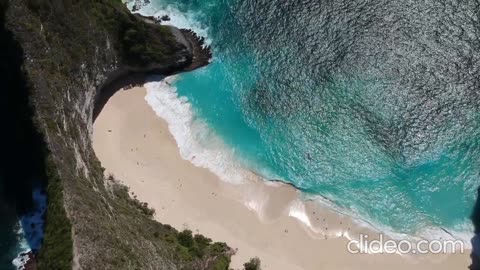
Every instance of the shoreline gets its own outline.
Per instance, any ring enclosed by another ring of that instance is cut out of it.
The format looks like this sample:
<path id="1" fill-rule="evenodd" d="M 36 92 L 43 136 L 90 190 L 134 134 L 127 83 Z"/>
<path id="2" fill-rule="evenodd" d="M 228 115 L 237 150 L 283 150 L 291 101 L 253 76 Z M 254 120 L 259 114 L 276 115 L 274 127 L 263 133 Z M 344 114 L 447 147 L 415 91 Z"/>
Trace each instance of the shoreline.
<path id="1" fill-rule="evenodd" d="M 185 50 L 190 56 L 172 65 L 155 65 L 141 68 L 137 67 L 124 66 L 110 73 L 105 81 L 99 88 L 98 94 L 95 98 L 92 115 L 92 121 L 94 122 L 111 96 L 121 89 L 141 86 L 146 83 L 146 77 L 149 75 L 163 76 L 165 77 L 174 75 L 178 73 L 191 71 L 208 65 L 213 56 L 210 46 L 205 45 L 205 39 L 197 34 L 191 29 L 182 29 L 169 25 L 162 25 L 153 21 L 149 21 L 149 17 L 137 13 L 133 13 L 137 18 L 153 25 L 166 27 L 170 30 L 171 34 L 178 44 L 182 44 Z"/>
<path id="2" fill-rule="evenodd" d="M 156 220 L 171 225 L 179 230 L 188 228 L 195 232 L 199 232 L 216 241 L 225 242 L 234 249 L 238 248 L 237 254 L 232 257 L 231 267 L 237 269 L 250 258 L 257 256 L 262 260 L 263 270 L 326 269 L 455 269 L 466 268 L 470 262 L 467 251 L 463 254 L 413 256 L 350 254 L 346 251 L 347 238 L 353 238 L 361 233 L 372 235 L 377 233 L 359 225 L 349 217 L 312 201 L 302 201 L 301 192 L 288 183 L 272 181 L 265 182 L 253 173 L 245 183 L 239 184 L 225 183 L 207 169 L 197 167 L 181 157 L 175 140 L 169 131 L 167 123 L 163 119 L 159 118 L 145 100 L 146 91 L 142 86 L 126 90 L 116 91 L 103 108 L 94 124 L 93 145 L 96 153 L 107 173 L 112 173 L 126 185 L 141 201 L 145 201 L 156 210 Z"/>

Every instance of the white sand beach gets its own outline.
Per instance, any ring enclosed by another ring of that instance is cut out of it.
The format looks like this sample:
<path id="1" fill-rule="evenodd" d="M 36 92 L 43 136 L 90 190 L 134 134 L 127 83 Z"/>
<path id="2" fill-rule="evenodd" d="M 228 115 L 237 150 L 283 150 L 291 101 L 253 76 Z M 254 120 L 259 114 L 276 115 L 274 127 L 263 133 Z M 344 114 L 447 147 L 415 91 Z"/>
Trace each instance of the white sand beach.
<path id="1" fill-rule="evenodd" d="M 466 269 L 470 262 L 468 249 L 465 254 L 433 255 L 359 254 L 350 254 L 347 250 L 348 237 L 355 238 L 361 233 L 370 234 L 372 239 L 376 233 L 355 223 L 348 217 L 312 202 L 303 203 L 297 190 L 288 185 L 271 182 L 267 183 L 253 173 L 247 176 L 243 184 L 233 184 L 222 181 L 208 169 L 196 167 L 181 157 L 175 141 L 169 131 L 167 123 L 157 116 L 145 100 L 146 90 L 140 87 L 118 91 L 107 103 L 94 124 L 93 144 L 97 155 L 107 173 L 111 173 L 129 187 L 139 200 L 146 202 L 157 211 L 155 217 L 159 222 L 172 225 L 179 230 L 187 228 L 238 249 L 237 254 L 232 257 L 231 268 L 240 269 L 249 258 L 257 256 L 261 259 L 263 270 L 374 269 L 422 269 Z"/>

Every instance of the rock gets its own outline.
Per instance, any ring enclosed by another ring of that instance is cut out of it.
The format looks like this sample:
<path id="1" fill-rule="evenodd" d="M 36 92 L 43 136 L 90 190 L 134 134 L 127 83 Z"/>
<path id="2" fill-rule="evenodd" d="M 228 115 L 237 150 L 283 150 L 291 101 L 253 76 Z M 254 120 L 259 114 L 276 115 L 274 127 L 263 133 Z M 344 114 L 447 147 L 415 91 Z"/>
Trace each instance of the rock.
<path id="1" fill-rule="evenodd" d="M 150 0 L 135 0 L 135 2 L 132 8 L 132 12 L 135 12 L 139 10 L 150 3 Z"/>
<path id="2" fill-rule="evenodd" d="M 37 261 L 36 257 L 35 252 L 31 251 L 28 252 L 19 254 L 18 259 L 19 257 L 19 262 L 21 263 L 21 267 L 19 267 L 19 269 L 30 270 L 36 270 L 37 268 Z"/>
<path id="3" fill-rule="evenodd" d="M 162 21 L 169 21 L 172 19 L 167 15 L 163 15 L 161 18 Z"/>

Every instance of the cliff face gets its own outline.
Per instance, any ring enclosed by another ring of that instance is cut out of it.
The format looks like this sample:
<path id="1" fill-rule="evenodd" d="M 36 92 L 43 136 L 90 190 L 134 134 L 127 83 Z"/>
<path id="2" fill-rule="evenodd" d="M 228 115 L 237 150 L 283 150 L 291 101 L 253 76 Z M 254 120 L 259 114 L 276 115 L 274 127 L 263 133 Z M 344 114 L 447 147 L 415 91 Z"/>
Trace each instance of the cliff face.
<path id="1" fill-rule="evenodd" d="M 129 197 L 127 189 L 104 177 L 104 171 L 92 150 L 91 139 L 95 104 L 103 97 L 102 89 L 116 79 L 134 72 L 153 72 L 167 74 L 190 69 L 195 61 L 193 50 L 172 34 L 171 28 L 148 24 L 142 18 L 132 15 L 119 0 L 0 0 L 0 6 L 5 32 L 2 37 L 17 45 L 18 58 L 15 65 L 8 66 L 20 75 L 14 79 L 25 90 L 20 92 L 14 82 L 8 91 L 15 91 L 25 101 L 20 105 L 27 113 L 25 126 L 30 127 L 39 149 L 33 157 L 38 163 L 38 169 L 48 194 L 48 205 L 44 244 L 38 256 L 38 268 L 44 269 L 108 269 L 227 269 L 231 250 L 226 245 L 217 243 L 211 244 L 209 240 L 200 236 L 193 237 L 188 233 L 180 234 L 168 225 L 163 225 L 152 220 L 146 207 Z"/>

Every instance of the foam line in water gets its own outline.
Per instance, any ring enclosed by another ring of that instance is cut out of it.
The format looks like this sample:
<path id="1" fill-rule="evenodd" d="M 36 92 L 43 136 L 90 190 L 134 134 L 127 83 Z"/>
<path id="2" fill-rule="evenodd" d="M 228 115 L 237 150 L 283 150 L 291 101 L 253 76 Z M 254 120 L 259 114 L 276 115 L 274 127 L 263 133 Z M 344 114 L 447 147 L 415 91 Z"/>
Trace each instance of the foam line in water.
<path id="1" fill-rule="evenodd" d="M 205 38 L 205 45 L 212 45 L 212 40 L 208 36 L 208 27 L 204 26 L 197 18 L 199 15 L 191 11 L 187 12 L 183 12 L 179 11 L 176 7 L 172 5 L 168 5 L 161 7 L 157 7 L 151 4 L 144 7 L 138 11 L 141 15 L 150 16 L 161 17 L 166 15 L 171 19 L 168 21 L 162 21 L 161 25 L 169 25 L 174 26 L 178 28 L 189 29 L 193 30 L 198 36 Z"/>
<path id="2" fill-rule="evenodd" d="M 471 239 L 473 236 L 473 226 L 469 220 L 465 220 L 465 222 L 452 228 L 444 228 L 432 225 L 424 228 L 412 234 L 400 233 L 391 227 L 374 222 L 373 219 L 367 216 L 358 214 L 355 210 L 344 209 L 324 200 L 317 198 L 317 202 L 328 205 L 332 209 L 342 214 L 350 216 L 356 224 L 374 231 L 374 232 L 381 233 L 390 238 L 396 240 L 405 240 L 413 242 L 417 242 L 421 240 L 426 240 L 430 241 L 435 240 L 458 240 L 463 241 L 465 249 L 471 249 Z"/>
<path id="3" fill-rule="evenodd" d="M 189 161 L 198 167 L 207 168 L 218 176 L 224 181 L 232 183 L 241 183 L 248 177 L 249 172 L 240 166 L 234 157 L 234 151 L 225 146 L 223 142 L 202 120 L 195 117 L 190 104 L 186 98 L 178 96 L 176 89 L 173 84 L 177 76 L 170 76 L 161 81 L 147 82 L 145 86 L 147 93 L 145 98 L 147 102 L 154 110 L 157 115 L 165 120 L 168 124 L 169 130 L 175 139 L 180 151 L 182 158 Z"/>
<path id="4" fill-rule="evenodd" d="M 42 192 L 39 188 L 33 189 L 32 195 L 35 207 L 32 211 L 20 217 L 17 234 L 18 241 L 17 256 L 11 263 L 18 269 L 24 269 L 24 266 L 30 257 L 26 254 L 32 251 L 36 252 L 40 249 L 44 236 L 44 217 L 47 206 L 47 199 L 46 194 Z"/>
<path id="5" fill-rule="evenodd" d="M 22 227 L 21 221 L 19 221 L 17 227 L 18 225 L 18 229 L 16 233 L 18 241 L 17 240 L 18 244 L 16 251 L 17 257 L 12 260 L 13 267 L 14 265 L 16 269 L 24 269 L 24 266 L 27 262 L 29 258 L 28 255 L 24 255 L 32 250 L 30 248 L 26 238 L 25 235 L 24 231 Z"/>
<path id="6" fill-rule="evenodd" d="M 368 217 L 362 217 L 353 210 L 352 211 L 342 208 L 320 196 L 307 196 L 304 198 L 293 201 L 290 206 L 288 215 L 295 218 L 309 228 L 313 232 L 319 233 L 312 224 L 305 208 L 305 199 L 311 200 L 341 215 L 350 217 L 357 227 L 364 228 L 375 234 L 382 234 L 387 238 L 399 241 L 402 240 L 406 240 L 414 243 L 422 240 L 426 240 L 430 241 L 435 240 L 459 240 L 464 243 L 463 247 L 466 249 L 472 249 L 472 244 L 471 243 L 473 227 L 470 221 L 467 221 L 453 228 L 443 228 L 432 226 L 425 228 L 413 235 L 396 232 L 394 229 L 384 225 L 380 225 L 369 221 Z M 343 237 L 349 240 L 359 240 L 352 236 L 348 232 L 338 231 L 330 236 L 339 237 Z M 362 252 L 373 254 L 375 252 L 368 249 L 368 247 L 357 246 L 358 250 L 362 250 Z"/>

